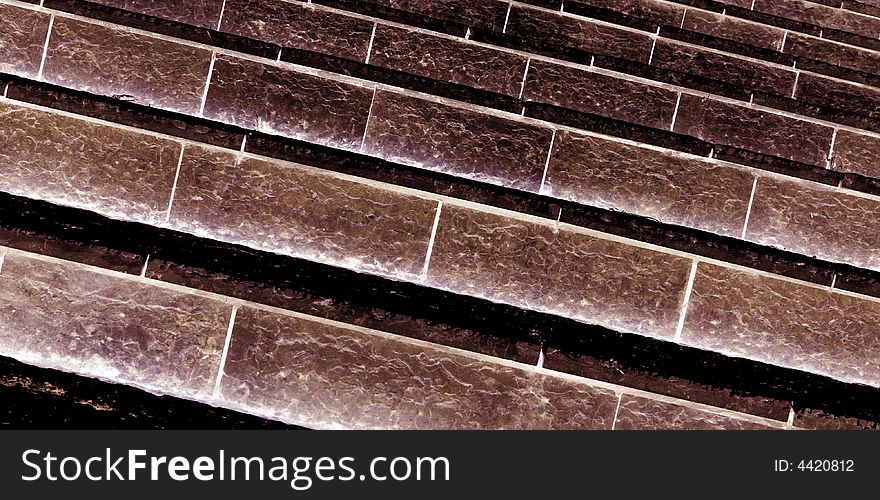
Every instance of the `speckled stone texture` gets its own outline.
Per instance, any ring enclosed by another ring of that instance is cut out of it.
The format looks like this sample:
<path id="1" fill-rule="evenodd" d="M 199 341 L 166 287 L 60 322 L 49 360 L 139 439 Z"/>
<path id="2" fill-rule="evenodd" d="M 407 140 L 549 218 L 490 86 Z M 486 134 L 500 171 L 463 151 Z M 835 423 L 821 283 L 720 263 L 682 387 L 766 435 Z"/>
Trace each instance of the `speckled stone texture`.
<path id="1" fill-rule="evenodd" d="M 523 100 L 548 103 L 610 118 L 656 128 L 666 129 L 670 127 L 678 97 L 678 92 L 665 88 L 636 81 L 619 78 L 593 71 L 537 60 L 531 62 L 523 93 Z"/>
<path id="2" fill-rule="evenodd" d="M 0 72 L 9 73 L 31 78 L 37 78 L 50 18 L 48 14 L 4 4 L 0 4 Z"/>
<path id="3" fill-rule="evenodd" d="M 51 83 L 101 95 L 119 97 L 153 107 L 190 114 L 198 114 L 207 79 L 211 58 L 211 51 L 120 29 L 56 17 L 49 41 L 44 70 L 44 78 Z"/>
<path id="4" fill-rule="evenodd" d="M 435 19 L 457 22 L 470 27 L 487 29 L 499 31 L 503 28 L 507 7 L 506 3 L 495 1 L 450 0 L 365 0 L 365 3 L 374 4 Z"/>
<path id="5" fill-rule="evenodd" d="M 517 97 L 520 93 L 527 60 L 525 56 L 447 37 L 433 36 L 428 33 L 381 24 L 377 26 L 369 63 L 376 65 L 434 79 Z"/>
<path id="6" fill-rule="evenodd" d="M 814 74 L 803 73 L 799 79 L 795 96 L 798 100 L 832 109 L 846 110 L 873 118 L 880 118 L 880 89 L 866 85 L 846 81 Z"/>
<path id="7" fill-rule="evenodd" d="M 614 430 L 768 430 L 781 427 L 776 427 L 729 415 L 720 414 L 705 410 L 662 401 L 624 394 L 621 400 L 615 423 Z"/>
<path id="8" fill-rule="evenodd" d="M 411 276 L 422 271 L 438 202 L 337 177 L 311 168 L 249 157 L 239 158 L 233 153 L 187 145 L 184 156 L 172 211 L 171 225 L 180 230 L 216 239 L 360 270 L 398 276 Z"/>
<path id="9" fill-rule="evenodd" d="M 749 9 L 753 0 L 721 0 L 720 3 L 727 5 L 735 6 L 744 8 Z"/>
<path id="10" fill-rule="evenodd" d="M 720 38 L 772 50 L 781 50 L 786 30 L 725 15 L 718 13 L 694 9 L 687 9 L 681 28 L 687 30 Z M 795 33 L 789 33 L 787 38 L 789 42 Z"/>
<path id="11" fill-rule="evenodd" d="M 841 417 L 818 410 L 806 409 L 797 412 L 793 423 L 794 427 L 813 430 L 877 430 L 877 424 L 871 421 L 855 418 Z"/>
<path id="12" fill-rule="evenodd" d="M 829 28 L 856 34 L 876 39 L 880 36 L 880 18 L 868 16 L 837 8 L 827 6 L 804 0 L 756 0 L 754 4 L 754 10 L 784 18 L 802 22 L 825 28 Z"/>
<path id="13" fill-rule="evenodd" d="M 875 51 L 799 33 L 790 32 L 787 38 L 784 51 L 793 55 L 809 58 L 825 62 L 832 65 L 869 73 L 880 74 L 880 51 Z"/>
<path id="14" fill-rule="evenodd" d="M 530 191 L 539 191 L 552 137 L 552 130 L 540 126 L 483 112 L 475 108 L 464 108 L 384 91 L 377 91 L 365 137 L 364 152 L 384 159 L 497 184 Z"/>
<path id="15" fill-rule="evenodd" d="M 674 334 L 691 265 L 691 260 L 566 229 L 560 230 L 548 223 L 528 222 L 490 213 L 444 204 L 428 271 L 428 284 L 442 288 L 534 310 L 549 312 L 615 329 L 671 340 Z"/>
<path id="16" fill-rule="evenodd" d="M 513 4 L 509 14 L 506 32 L 542 43 L 551 43 L 643 63 L 648 62 L 653 40 L 647 33 L 624 29 L 582 18 L 520 4 Z"/>
<path id="17" fill-rule="evenodd" d="M 659 150 L 583 134 L 562 131 L 557 134 L 547 173 L 545 192 L 552 196 L 571 200 L 586 204 L 654 218 L 660 221 L 737 237 L 741 234 L 755 175 L 748 170 L 733 165 L 673 152 Z"/>
<path id="18" fill-rule="evenodd" d="M 752 108 L 748 106 L 724 102 L 706 97 L 693 96 L 685 94 L 682 98 L 674 129 L 677 132 L 715 143 L 732 146 L 760 153 L 824 167 L 830 148 L 833 131 L 831 127 Z"/>
<path id="19" fill-rule="evenodd" d="M 664 39 L 658 39 L 654 51 L 651 64 L 660 68 L 692 74 L 728 83 L 749 91 L 760 91 L 777 95 L 790 96 L 795 84 L 797 72 L 782 66 L 747 58 L 716 50 Z"/>
<path id="20" fill-rule="evenodd" d="M 195 0 L 179 1 L 157 0 L 90 0 L 96 3 L 156 17 L 175 21 L 201 27 L 216 29 L 220 17 L 223 0 Z"/>
<path id="21" fill-rule="evenodd" d="M 163 221 L 170 197 L 181 146 L 178 142 L 64 115 L 0 102 L 0 165 L 3 173 L 0 177 L 0 190 L 13 194 L 50 201 L 57 204 L 83 208 L 121 219 L 152 223 Z"/>
<path id="22" fill-rule="evenodd" d="M 870 177 L 880 178 L 880 137 L 841 129 L 836 136 L 833 158 L 833 168 L 840 171 L 856 173 Z"/>
<path id="23" fill-rule="evenodd" d="M 583 5 L 606 9 L 629 16 L 648 20 L 658 25 L 679 26 L 686 9 L 685 5 L 668 2 L 661 2 L 653 0 L 618 0 L 611 2 L 604 0 L 575 0 L 564 2 L 564 8 L 569 11 L 579 5 Z"/>
<path id="24" fill-rule="evenodd" d="M 221 31 L 270 42 L 286 47 L 308 50 L 359 61 L 365 60 L 373 30 L 374 23 L 368 20 L 335 12 L 313 4 L 276 0 L 227 0 L 222 21 Z"/>
<path id="25" fill-rule="evenodd" d="M 846 382 L 880 386 L 880 337 L 876 334 L 880 320 L 880 302 L 820 287 L 743 270 L 737 270 L 706 263 L 699 263 L 682 335 L 682 341 L 688 345 L 795 369 L 824 375 Z"/>
<path id="26" fill-rule="evenodd" d="M 373 94 L 373 89 L 280 67 L 219 54 L 216 60 L 204 111 L 205 117 L 243 127 L 350 150 L 358 149 L 362 141 Z"/>
<path id="27" fill-rule="evenodd" d="M 218 369 L 232 308 L 221 302 L 90 270 L 77 264 L 41 260 L 6 251 L 0 281 L 0 353 L 33 363 L 143 387 L 149 390 L 186 397 L 205 398 L 211 394 Z"/>
<path id="28" fill-rule="evenodd" d="M 880 225 L 875 215 L 880 211 L 880 200 L 837 191 L 833 188 L 804 181 L 772 177 L 762 177 L 758 181 L 746 238 L 762 244 L 782 247 L 806 255 L 814 255 L 825 260 L 850 263 L 858 267 L 880 270 L 880 255 L 877 251 L 880 246 Z"/>
<path id="29" fill-rule="evenodd" d="M 221 384 L 222 397 L 251 411 L 318 428 L 445 429 L 610 429 L 618 397 L 610 391 L 492 362 L 480 357 L 393 337 L 245 307 L 239 309 Z"/>

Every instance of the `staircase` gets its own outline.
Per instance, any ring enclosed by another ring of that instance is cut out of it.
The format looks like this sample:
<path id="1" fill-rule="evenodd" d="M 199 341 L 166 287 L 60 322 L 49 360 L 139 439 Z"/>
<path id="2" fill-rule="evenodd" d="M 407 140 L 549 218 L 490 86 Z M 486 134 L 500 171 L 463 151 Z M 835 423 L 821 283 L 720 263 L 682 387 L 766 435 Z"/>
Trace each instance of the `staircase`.
<path id="1" fill-rule="evenodd" d="M 462 429 L 875 429 L 880 421 L 880 64 L 880 3 L 875 0 L 532 0 L 360 0 L 34 1 L 0 1 L 0 357 L 309 428 Z"/>

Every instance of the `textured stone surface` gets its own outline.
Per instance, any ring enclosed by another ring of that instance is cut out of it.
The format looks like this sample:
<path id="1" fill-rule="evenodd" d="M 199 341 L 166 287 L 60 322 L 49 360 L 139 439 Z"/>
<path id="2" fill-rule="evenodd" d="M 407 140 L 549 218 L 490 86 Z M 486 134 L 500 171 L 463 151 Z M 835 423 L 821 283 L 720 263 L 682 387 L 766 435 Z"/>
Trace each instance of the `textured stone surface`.
<path id="1" fill-rule="evenodd" d="M 44 69 L 44 78 L 51 83 L 101 95 L 122 97 L 142 104 L 195 115 L 199 110 L 207 79 L 212 53 L 207 50 L 118 29 L 64 18 L 56 18 L 50 38 Z"/>
<path id="2" fill-rule="evenodd" d="M 646 148 L 597 137 L 562 131 L 557 134 L 547 173 L 545 192 L 552 196 L 571 200 L 586 204 L 654 218 L 663 222 L 696 228 L 730 236 L 740 237 L 755 176 L 745 169 L 675 153 Z"/>
<path id="3" fill-rule="evenodd" d="M 724 0 L 720 2 L 726 5 L 730 5 L 745 8 L 747 9 L 751 7 L 752 0 Z"/>
<path id="4" fill-rule="evenodd" d="M 880 201 L 839 191 L 833 188 L 804 181 L 771 177 L 761 177 L 758 182 L 746 236 L 748 240 L 767 245 L 779 246 L 805 255 L 816 256 L 824 260 L 849 263 L 857 266 L 880 270 L 880 255 L 877 251 L 880 246 L 880 226 L 875 215 L 880 211 Z"/>
<path id="5" fill-rule="evenodd" d="M 794 86 L 797 73 L 784 67 L 711 49 L 669 40 L 658 39 L 654 52 L 651 64 L 660 68 L 692 74 L 728 83 L 750 91 L 760 91 L 777 95 L 790 96 Z"/>
<path id="6" fill-rule="evenodd" d="M 880 37 L 880 18 L 872 17 L 841 9 L 827 6 L 804 0 L 756 0 L 754 4 L 754 10 L 784 18 L 802 22 L 825 28 L 829 28 L 861 35 L 875 39 Z"/>
<path id="7" fill-rule="evenodd" d="M 501 31 L 507 11 L 507 6 L 504 2 L 492 1 L 450 0 L 366 0 L 365 3 L 370 3 L 439 20 L 450 21 L 473 27 Z"/>
<path id="8" fill-rule="evenodd" d="M 428 273 L 429 283 L 441 288 L 540 311 L 549 312 L 615 329 L 663 338 L 673 338 L 691 265 L 690 259 L 660 253 L 655 251 L 555 227 L 444 204 Z"/>
<path id="9" fill-rule="evenodd" d="M 18 195 L 91 210 L 116 218 L 154 223 L 164 220 L 169 200 L 181 147 L 180 143 L 110 126 L 35 109 L 0 102 L 0 165 L 3 173 L 0 177 L 0 190 Z"/>
<path id="10" fill-rule="evenodd" d="M 846 382 L 880 386 L 880 337 L 876 334 L 880 318 L 880 303 L 820 287 L 741 270 L 732 269 L 701 262 L 698 267 L 681 339 L 685 344 L 786 367 L 828 376 Z"/>
<path id="11" fill-rule="evenodd" d="M 707 98 L 683 94 L 674 130 L 703 140 L 824 167 L 830 147 L 833 129 L 830 127 L 796 119 L 791 117 L 754 109 L 748 106 L 729 103 Z"/>
<path id="12" fill-rule="evenodd" d="M 839 130 L 835 141 L 833 165 L 835 170 L 858 173 L 870 177 L 880 178 L 880 137 L 844 130 Z"/>
<path id="13" fill-rule="evenodd" d="M 212 238 L 341 266 L 396 275 L 419 274 L 422 270 L 436 212 L 437 202 L 346 180 L 313 169 L 292 164 L 246 157 L 238 160 L 235 154 L 188 145 L 185 152 L 173 206 L 171 224 L 178 229 Z"/>
<path id="14" fill-rule="evenodd" d="M 688 9 L 684 17 L 683 29 L 745 44 L 773 50 L 780 50 L 785 36 L 785 29 L 748 21 L 734 17 L 712 12 L 694 9 Z M 790 38 L 794 33 L 789 33 Z"/>
<path id="15" fill-rule="evenodd" d="M 809 409 L 797 411 L 793 424 L 796 427 L 814 430 L 878 430 L 877 422 L 857 418 L 843 417 L 827 413 L 821 410 Z"/>
<path id="16" fill-rule="evenodd" d="M 575 0 L 570 2 L 565 2 L 565 8 L 570 9 L 569 4 L 590 6 L 608 10 L 633 17 L 648 20 L 658 25 L 679 26 L 686 9 L 684 5 L 667 2 L 661 2 L 654 0 L 618 0 L 611 2 L 604 0 Z"/>
<path id="17" fill-rule="evenodd" d="M 766 388 L 783 385 L 762 367 L 756 370 L 756 363 L 746 360 L 730 358 L 719 354 L 688 348 L 675 343 L 654 341 L 625 334 L 614 334 L 614 338 L 605 340 L 594 331 L 577 339 L 587 345 L 557 349 L 551 344 L 547 346 L 543 367 L 621 386 L 692 402 L 785 422 L 789 418 L 791 402 L 767 395 L 773 391 Z M 602 344 L 614 345 L 610 349 Z"/>
<path id="18" fill-rule="evenodd" d="M 619 409 L 615 423 L 614 430 L 768 430 L 774 427 L 727 415 L 713 413 L 704 409 L 624 394 L 621 400 Z"/>
<path id="19" fill-rule="evenodd" d="M 808 73 L 804 73 L 799 77 L 795 96 L 798 100 L 832 109 L 846 110 L 874 118 L 880 117 L 880 89 L 865 85 Z"/>
<path id="20" fill-rule="evenodd" d="M 48 14 L 4 4 L 0 4 L 0 72 L 10 73 L 30 78 L 35 78 L 39 70 L 50 18 Z"/>
<path id="21" fill-rule="evenodd" d="M 403 338 L 380 335 L 246 307 L 238 311 L 221 387 L 223 397 L 252 411 L 319 428 L 447 429 L 610 429 L 618 397 L 611 391 L 489 362 L 484 359 L 441 348 L 412 343 Z"/>
<path id="22" fill-rule="evenodd" d="M 533 60 L 530 65 L 523 94 L 525 100 L 552 104 L 606 117 L 656 128 L 669 129 L 679 94 L 672 90 L 639 82 L 614 77 L 596 72 L 538 60 Z"/>
<path id="23" fill-rule="evenodd" d="M 215 300 L 92 271 L 77 264 L 48 262 L 7 252 L 0 277 L 0 350 L 4 354 L 38 364 L 135 385 L 156 391 L 191 397 L 207 397 L 212 392 L 232 308 Z"/>
<path id="24" fill-rule="evenodd" d="M 519 96 L 526 67 L 526 56 L 498 50 L 485 46 L 438 36 L 432 36 L 428 33 L 394 27 L 382 24 L 377 27 L 370 60 L 372 64 L 426 77 L 513 96 Z"/>
<path id="25" fill-rule="evenodd" d="M 243 127 L 346 149 L 357 149 L 361 144 L 373 94 L 372 89 L 257 62 L 220 55 L 216 60 L 204 112 L 206 117 Z"/>
<path id="26" fill-rule="evenodd" d="M 227 0 L 222 21 L 221 31 L 227 32 L 288 47 L 318 52 L 360 61 L 365 60 L 369 45 L 374 23 L 364 19 L 346 15 L 311 4 L 276 0 Z"/>
<path id="27" fill-rule="evenodd" d="M 466 109 L 378 90 L 374 103 L 364 143 L 364 152 L 390 160 L 452 174 L 531 191 L 539 190 L 553 132 L 546 128 L 484 113 L 474 109 Z"/>
<path id="28" fill-rule="evenodd" d="M 799 33 L 790 32 L 787 38 L 784 51 L 794 55 L 822 61 L 832 65 L 869 73 L 880 74 L 880 52 L 837 42 Z"/>
<path id="29" fill-rule="evenodd" d="M 220 17 L 223 0 L 197 0 L 179 1 L 157 0 L 92 0 L 96 3 L 110 6 L 155 17 L 167 19 L 201 27 L 216 29 Z"/>
<path id="30" fill-rule="evenodd" d="M 865 14 L 880 18 L 880 2 L 877 0 L 842 0 L 842 8 L 848 10 Z"/>
<path id="31" fill-rule="evenodd" d="M 647 33 L 624 29 L 583 18 L 514 3 L 509 14 L 506 32 L 542 43 L 550 43 L 596 53 L 644 63 L 648 61 L 653 41 Z"/>

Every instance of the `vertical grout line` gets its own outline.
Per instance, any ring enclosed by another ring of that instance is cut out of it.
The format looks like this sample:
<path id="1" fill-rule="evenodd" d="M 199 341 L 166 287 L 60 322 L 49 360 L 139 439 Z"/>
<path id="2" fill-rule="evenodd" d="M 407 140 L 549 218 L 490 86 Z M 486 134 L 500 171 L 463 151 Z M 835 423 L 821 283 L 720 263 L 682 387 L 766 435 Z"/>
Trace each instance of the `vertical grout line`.
<path id="1" fill-rule="evenodd" d="M 377 30 L 378 22 L 374 22 L 374 24 L 369 42 L 367 54 L 366 55 L 365 64 L 369 64 L 373 45 L 375 36 Z"/>
<path id="2" fill-rule="evenodd" d="M 793 404 L 790 408 L 790 413 L 786 423 L 789 426 L 793 427 L 794 420 L 795 416 L 795 412 L 793 406 Z"/>
<path id="3" fill-rule="evenodd" d="M 685 23 L 686 15 L 688 11 L 688 7 L 685 7 L 683 13 L 681 22 L 680 27 L 680 29 L 683 29 L 684 23 Z"/>
<path id="4" fill-rule="evenodd" d="M 698 259 L 693 259 L 688 282 L 686 286 L 685 293 L 680 313 L 680 317 L 677 326 L 674 341 L 676 342 L 680 342 L 691 295 L 692 293 L 694 283 L 699 261 Z"/>
<path id="5" fill-rule="evenodd" d="M 651 65 L 653 57 L 653 55 L 656 45 L 658 37 L 654 36 L 653 39 L 651 50 L 647 64 L 649 66 Z"/>
<path id="6" fill-rule="evenodd" d="M 672 118 L 669 130 L 672 131 L 674 130 L 674 126 L 676 122 L 677 118 L 677 114 L 679 110 L 681 100 L 682 96 L 682 92 L 680 91 L 679 91 Z"/>
<path id="7" fill-rule="evenodd" d="M 560 0 L 560 12 L 564 12 L 564 0 Z"/>
<path id="8" fill-rule="evenodd" d="M 421 281 L 426 281 L 429 267 L 437 232 L 439 225 L 443 203 L 441 200 L 437 207 L 427 250 L 422 272 L 420 277 Z"/>
<path id="9" fill-rule="evenodd" d="M 176 171 L 174 181 L 172 186 L 171 195 L 168 206 L 165 219 L 166 223 L 170 221 L 171 212 L 175 195 L 182 164 L 185 148 L 186 147 L 185 143 L 181 143 L 181 150 Z"/>
<path id="10" fill-rule="evenodd" d="M 788 30 L 787 29 L 784 33 L 784 34 L 781 46 L 779 51 L 783 53 L 784 53 L 785 46 L 787 41 L 788 34 L 789 34 Z"/>
<path id="11" fill-rule="evenodd" d="M 365 128 L 360 147 L 358 151 L 362 152 L 364 148 L 370 122 L 372 115 L 373 108 L 377 92 L 377 88 L 375 86 L 373 89 L 373 96 L 372 96 L 367 118 L 365 125 Z"/>
<path id="12" fill-rule="evenodd" d="M 555 137 L 557 132 L 554 128 L 551 138 L 551 140 L 546 160 L 541 182 L 538 193 L 542 193 L 544 189 L 550 161 L 552 154 L 555 141 Z"/>
<path id="13" fill-rule="evenodd" d="M 744 240 L 746 236 L 747 229 L 750 219 L 753 204 L 756 192 L 758 178 L 756 175 L 753 185 L 748 205 L 743 227 L 740 238 Z"/>
<path id="14" fill-rule="evenodd" d="M 50 20 L 45 41 L 44 44 L 44 48 L 38 72 L 37 79 L 38 81 L 42 81 L 43 77 L 45 62 L 47 58 L 48 50 L 49 43 L 54 23 L 55 14 L 50 15 Z"/>
<path id="15" fill-rule="evenodd" d="M 794 99 L 795 97 L 798 86 L 799 78 L 801 73 L 802 72 L 798 71 L 796 73 L 796 77 L 794 81 L 793 89 L 791 94 L 791 98 Z"/>
<path id="16" fill-rule="evenodd" d="M 619 395 L 619 398 L 616 407 L 612 423 L 611 430 L 615 430 L 615 428 L 621 404 L 623 394 L 622 391 Z"/>
<path id="17" fill-rule="evenodd" d="M 834 150 L 836 143 L 836 139 L 840 128 L 835 128 L 832 137 L 826 164 L 826 169 L 832 169 L 833 167 L 834 154 Z"/>
<path id="18" fill-rule="evenodd" d="M 3 265 L 5 261 L 5 254 L 0 254 L 0 274 L 2 274 Z"/>
<path id="19" fill-rule="evenodd" d="M 539 370 L 543 368 L 544 363 L 545 359 L 545 346 L 542 345 L 539 350 L 539 355 L 538 360 L 536 366 Z"/>
<path id="20" fill-rule="evenodd" d="M 145 260 L 140 276 L 141 278 L 145 278 L 151 254 L 148 254 Z"/>
<path id="21" fill-rule="evenodd" d="M 468 27 L 465 34 L 464 38 L 465 40 L 469 40 L 471 35 L 471 29 L 472 28 Z"/>
<path id="22" fill-rule="evenodd" d="M 223 0 L 222 5 L 221 3 L 220 17 L 219 15 L 216 31 L 220 31 L 221 26 L 225 9 L 226 0 Z"/>
<path id="23" fill-rule="evenodd" d="M 754 93 L 750 93 L 750 97 L 749 104 L 754 104 Z"/>
<path id="24" fill-rule="evenodd" d="M 281 59 L 283 51 L 283 47 L 280 47 L 276 58 L 276 62 L 281 62 Z"/>
<path id="25" fill-rule="evenodd" d="M 829 288 L 833 290 L 836 285 L 837 272 L 836 274 L 836 271 L 833 275 L 832 282 Z"/>
<path id="26" fill-rule="evenodd" d="M 519 95 L 519 99 L 522 99 L 526 83 L 526 81 L 530 67 L 530 64 L 531 58 L 528 58 L 526 63 L 524 75 L 521 86 L 521 89 Z"/>
<path id="27" fill-rule="evenodd" d="M 510 14 L 512 7 L 512 1 L 510 1 L 508 5 L 508 7 L 502 31 L 502 33 L 506 33 L 506 29 L 508 24 Z"/>
<path id="28" fill-rule="evenodd" d="M 237 313 L 238 305 L 234 305 L 231 314 L 227 332 L 223 349 L 221 356 L 218 372 L 215 380 L 215 384 L 212 396 L 214 398 L 218 397 L 223 376 L 232 334 Z"/>
<path id="29" fill-rule="evenodd" d="M 212 77 L 214 67 L 216 59 L 216 51 L 212 51 L 212 55 L 210 63 L 204 91 L 198 115 L 199 117 L 203 117 L 210 85 Z"/>
<path id="30" fill-rule="evenodd" d="M 756 1 L 757 0 L 752 0 L 752 1 L 751 5 L 750 10 L 754 10 L 755 5 Z"/>
<path id="31" fill-rule="evenodd" d="M 595 63 L 595 55 L 591 55 L 591 57 L 589 67 L 593 67 Z"/>
<path id="32" fill-rule="evenodd" d="M 4 88 L 3 94 L 2 96 L 5 100 L 6 96 L 7 98 L 8 88 L 10 84 L 7 82 Z"/>
<path id="33" fill-rule="evenodd" d="M 242 143 L 240 147 L 240 153 L 243 154 L 244 154 L 246 147 L 247 135 L 244 135 L 243 138 Z"/>
<path id="34" fill-rule="evenodd" d="M 713 159 L 714 157 L 715 152 L 715 148 L 713 147 L 711 147 L 708 156 L 709 159 Z"/>

